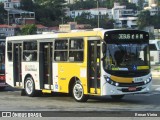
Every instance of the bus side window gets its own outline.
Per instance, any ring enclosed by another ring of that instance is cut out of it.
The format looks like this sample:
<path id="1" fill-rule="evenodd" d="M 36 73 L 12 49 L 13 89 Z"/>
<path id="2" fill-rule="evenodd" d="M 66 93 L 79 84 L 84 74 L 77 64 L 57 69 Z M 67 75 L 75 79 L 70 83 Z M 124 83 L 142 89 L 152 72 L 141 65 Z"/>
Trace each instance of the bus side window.
<path id="1" fill-rule="evenodd" d="M 55 40 L 55 45 L 54 56 L 54 60 L 57 61 L 67 61 L 68 59 L 68 40 Z"/>
<path id="2" fill-rule="evenodd" d="M 7 48 L 7 52 L 8 60 L 11 61 L 12 61 L 12 43 L 8 43 Z"/>
<path id="3" fill-rule="evenodd" d="M 31 61 L 33 56 L 32 55 L 32 54 L 27 53 L 29 52 L 24 52 L 23 55 L 23 59 L 26 61 Z"/>
<path id="4" fill-rule="evenodd" d="M 69 61 L 71 62 L 76 61 L 74 62 L 79 62 L 83 61 L 83 57 L 84 55 L 83 56 L 84 52 L 84 48 L 83 50 L 84 46 L 84 42 L 83 39 L 72 39 L 70 40 L 69 55 Z"/>
<path id="5" fill-rule="evenodd" d="M 72 61 L 83 61 L 83 51 L 70 51 L 69 59 L 70 58 L 69 60 Z"/>
<path id="6" fill-rule="evenodd" d="M 31 42 L 24 42 L 23 45 L 23 60 L 26 61 L 37 61 L 37 42 L 35 41 L 36 42 L 33 41 Z"/>

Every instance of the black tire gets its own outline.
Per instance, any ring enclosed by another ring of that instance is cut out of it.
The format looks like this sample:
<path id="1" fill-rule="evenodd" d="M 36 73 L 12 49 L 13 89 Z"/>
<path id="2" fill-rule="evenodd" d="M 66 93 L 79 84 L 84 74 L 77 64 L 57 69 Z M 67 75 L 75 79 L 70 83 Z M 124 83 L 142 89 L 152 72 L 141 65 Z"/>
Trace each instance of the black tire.
<path id="1" fill-rule="evenodd" d="M 26 96 L 26 94 L 25 89 L 22 89 L 21 92 L 21 96 Z"/>
<path id="2" fill-rule="evenodd" d="M 36 96 L 37 92 L 35 89 L 35 84 L 33 79 L 31 78 L 33 77 L 27 77 L 25 81 L 25 91 L 26 95 L 32 97 Z"/>
<path id="3" fill-rule="evenodd" d="M 120 100 L 125 96 L 123 95 L 111 95 L 111 98 L 115 100 Z"/>
<path id="4" fill-rule="evenodd" d="M 72 91 L 74 99 L 78 102 L 86 102 L 88 99 L 88 95 L 86 95 L 84 94 L 84 90 L 82 84 L 81 85 L 80 81 L 76 81 L 73 86 L 73 87 Z"/>

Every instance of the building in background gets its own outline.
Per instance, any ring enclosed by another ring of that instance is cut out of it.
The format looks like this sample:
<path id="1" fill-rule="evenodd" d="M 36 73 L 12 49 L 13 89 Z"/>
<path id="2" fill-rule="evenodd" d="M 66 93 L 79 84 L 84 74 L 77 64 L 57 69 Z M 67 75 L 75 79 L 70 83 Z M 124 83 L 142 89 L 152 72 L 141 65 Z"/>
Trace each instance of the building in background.
<path id="1" fill-rule="evenodd" d="M 112 18 L 112 13 L 111 9 L 103 8 L 97 8 L 99 9 L 95 8 L 91 8 L 93 9 L 89 9 L 75 10 L 69 11 L 69 14 L 68 14 L 71 18 L 75 18 L 82 15 L 84 13 L 86 13 L 87 19 L 89 19 L 96 18 L 98 15 L 99 13 L 100 18 L 102 18 L 107 15 L 109 18 Z"/>
<path id="2" fill-rule="evenodd" d="M 153 16 L 159 14 L 160 10 L 160 8 L 157 4 L 157 0 L 149 0 L 149 3 L 147 7 L 144 7 L 144 10 L 149 10 L 150 11 L 150 15 Z"/>
<path id="3" fill-rule="evenodd" d="M 4 25 L 0 25 L 0 33 L 3 33 L 6 37 L 11 36 L 17 35 L 16 34 L 18 30 L 18 26 L 11 26 L 3 24 Z"/>
<path id="4" fill-rule="evenodd" d="M 5 3 L 3 2 L 7 0 L 0 0 L 0 3 Z"/>
<path id="5" fill-rule="evenodd" d="M 160 41 L 160 29 L 154 29 L 154 33 L 155 39 L 159 39 Z"/>
<path id="6" fill-rule="evenodd" d="M 136 4 L 138 7 L 138 0 L 129 0 L 128 2 Z"/>
<path id="7" fill-rule="evenodd" d="M 157 4 L 157 0 L 149 0 L 148 3 L 149 3 L 149 7 L 153 5 Z"/>
<path id="8" fill-rule="evenodd" d="M 5 0 L 4 4 L 4 8 L 7 12 L 8 10 L 8 25 L 16 24 L 20 25 L 29 24 L 34 24 L 35 22 L 35 12 L 27 11 L 18 9 L 20 6 L 20 0 Z"/>
<path id="9" fill-rule="evenodd" d="M 68 4 L 75 4 L 77 1 L 86 1 L 86 0 L 65 0 L 67 4 L 68 3 Z M 105 0 L 98 0 L 98 1 L 105 1 Z M 95 1 L 97 1 L 95 0 Z M 94 1 L 94 0 L 93 0 Z"/>
<path id="10" fill-rule="evenodd" d="M 87 13 L 86 14 L 87 19 L 97 18 L 98 14 L 99 16 L 99 18 L 102 19 L 107 16 L 108 18 L 116 20 L 115 21 L 114 27 L 115 26 L 117 28 L 127 27 L 128 28 L 136 28 L 137 26 L 137 22 L 138 16 L 137 18 L 138 12 L 136 10 L 130 9 L 126 9 L 126 6 L 122 6 L 118 3 L 114 3 L 114 7 L 112 9 L 102 8 L 97 8 L 99 9 L 95 8 L 91 9 L 76 10 L 70 11 L 70 14 L 69 12 L 71 18 L 75 18 L 82 15 L 83 13 Z"/>
<path id="11" fill-rule="evenodd" d="M 112 9 L 112 14 L 114 21 L 115 19 L 115 24 L 114 24 L 116 28 L 123 28 L 121 27 L 126 28 L 136 28 L 137 26 L 137 21 L 138 17 L 137 16 L 138 12 L 136 10 L 130 9 L 126 9 L 126 6 L 122 6 L 118 3 L 114 3 L 114 7 Z"/>

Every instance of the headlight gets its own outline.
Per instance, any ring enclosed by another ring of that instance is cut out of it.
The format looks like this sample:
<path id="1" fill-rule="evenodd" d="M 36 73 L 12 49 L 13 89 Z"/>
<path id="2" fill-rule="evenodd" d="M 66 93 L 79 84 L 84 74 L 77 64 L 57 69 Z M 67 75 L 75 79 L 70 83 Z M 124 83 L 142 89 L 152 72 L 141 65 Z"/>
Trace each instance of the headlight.
<path id="1" fill-rule="evenodd" d="M 104 78 L 106 79 L 106 82 L 110 84 L 115 86 L 119 86 L 119 83 L 117 83 L 113 81 L 108 77 L 105 76 Z"/>
<path id="2" fill-rule="evenodd" d="M 119 83 L 115 83 L 116 86 L 119 86 Z"/>
<path id="3" fill-rule="evenodd" d="M 145 84 L 148 82 L 145 80 L 144 83 Z"/>
<path id="4" fill-rule="evenodd" d="M 147 82 L 150 82 L 150 79 L 148 77 Z"/>
<path id="5" fill-rule="evenodd" d="M 110 78 L 109 78 L 106 79 L 108 83 L 110 80 Z"/>

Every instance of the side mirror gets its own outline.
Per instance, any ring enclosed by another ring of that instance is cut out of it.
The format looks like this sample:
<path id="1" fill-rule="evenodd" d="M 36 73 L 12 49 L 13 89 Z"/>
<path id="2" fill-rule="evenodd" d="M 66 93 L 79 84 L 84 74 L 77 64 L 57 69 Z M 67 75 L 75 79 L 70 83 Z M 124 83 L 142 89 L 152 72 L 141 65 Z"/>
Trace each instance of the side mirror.
<path id="1" fill-rule="evenodd" d="M 104 42 L 102 45 L 102 52 L 105 53 L 106 53 L 106 44 Z"/>

